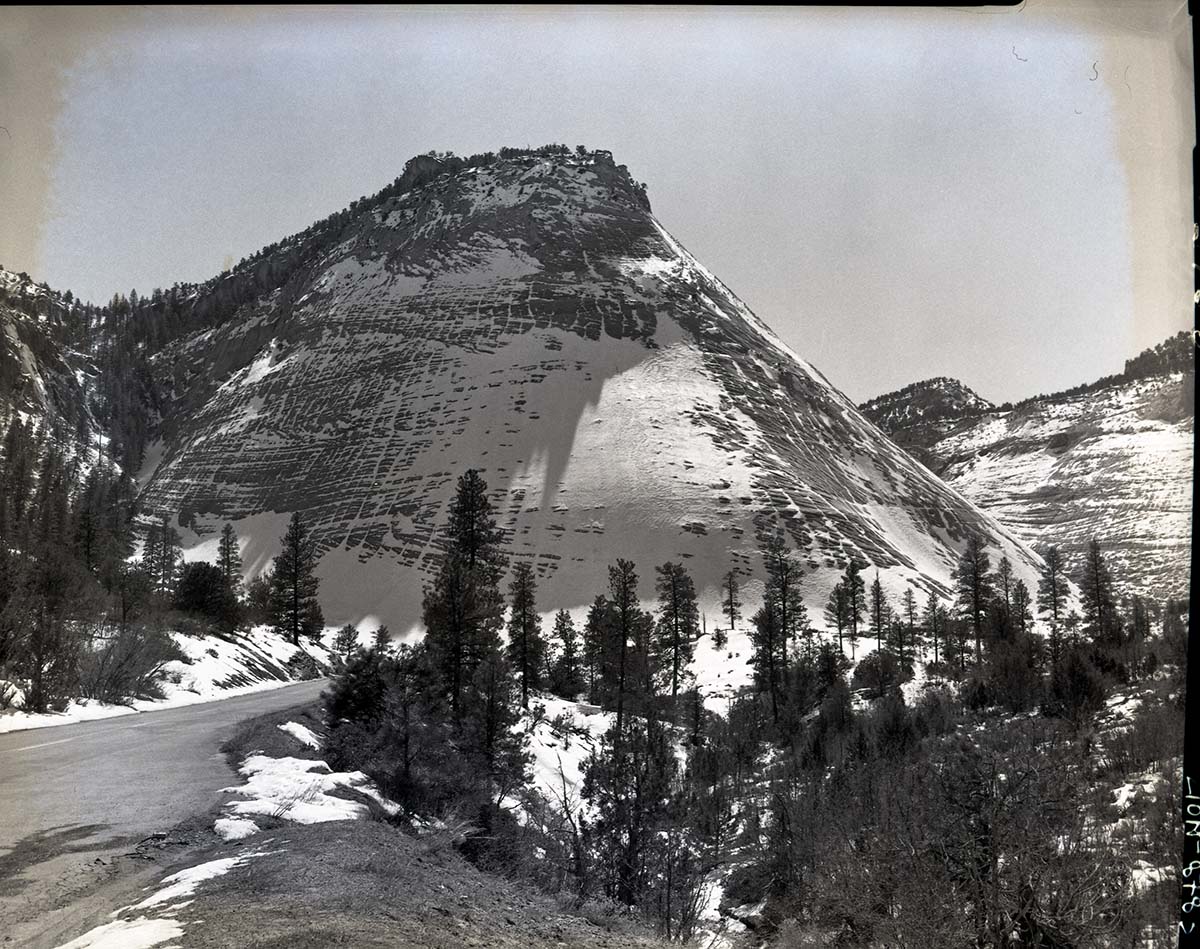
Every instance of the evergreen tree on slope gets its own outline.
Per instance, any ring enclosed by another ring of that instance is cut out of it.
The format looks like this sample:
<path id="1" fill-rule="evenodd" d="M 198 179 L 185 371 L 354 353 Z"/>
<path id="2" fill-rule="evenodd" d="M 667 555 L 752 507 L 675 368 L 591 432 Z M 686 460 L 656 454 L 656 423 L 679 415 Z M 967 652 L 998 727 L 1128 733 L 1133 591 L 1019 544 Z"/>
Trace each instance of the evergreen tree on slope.
<path id="1" fill-rule="evenodd" d="M 483 479 L 473 468 L 460 477 L 445 533 L 446 547 L 433 582 L 424 592 L 423 617 L 429 650 L 447 688 L 452 714 L 457 721 L 462 711 L 464 691 L 469 688 L 481 663 L 500 648 L 499 631 L 503 622 L 503 599 L 498 588 L 504 564 L 500 548 L 501 537 Z"/>
<path id="2" fill-rule="evenodd" d="M 270 593 L 271 623 L 275 630 L 286 636 L 293 645 L 299 645 L 301 635 L 318 640 L 324 627 L 324 620 L 318 598 L 319 581 L 314 574 L 317 556 L 315 539 L 299 513 L 294 512 L 281 543 L 281 552 L 273 560 Z"/>
<path id="3" fill-rule="evenodd" d="M 974 637 L 976 663 L 982 662 L 982 644 L 984 623 L 988 608 L 994 595 L 993 579 L 989 573 L 990 559 L 980 538 L 972 534 L 952 576 L 956 590 L 957 602 L 961 616 L 968 621 Z"/>
<path id="4" fill-rule="evenodd" d="M 678 696 L 681 682 L 694 655 L 694 644 L 700 634 L 699 612 L 694 584 L 690 576 L 681 564 L 669 562 L 657 568 L 656 588 L 659 599 L 656 645 L 658 654 L 669 678 L 672 700 Z"/>
<path id="5" fill-rule="evenodd" d="M 541 624 L 536 605 L 536 582 L 532 567 L 528 562 L 516 563 L 509 589 L 511 604 L 508 632 L 507 656 L 519 679 L 521 707 L 528 708 L 529 690 L 541 688 L 547 645 L 541 634 Z"/>

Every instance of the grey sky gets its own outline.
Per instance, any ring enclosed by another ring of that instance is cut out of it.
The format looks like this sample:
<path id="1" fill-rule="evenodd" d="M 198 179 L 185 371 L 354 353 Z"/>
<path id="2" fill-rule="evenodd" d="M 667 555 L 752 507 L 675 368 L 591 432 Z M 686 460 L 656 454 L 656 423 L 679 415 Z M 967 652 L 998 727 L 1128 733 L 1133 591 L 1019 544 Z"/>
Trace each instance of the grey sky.
<path id="1" fill-rule="evenodd" d="M 665 10 L 651 8 L 544 10 L 121 10 L 0 12 L 0 143 L 0 205 L 11 209 L 0 228 L 0 263 L 91 299 L 200 278 L 390 182 L 411 155 L 434 148 L 463 153 L 552 141 L 609 148 L 648 188 L 660 221 L 796 349 L 856 400 L 930 375 L 956 375 L 995 401 L 1063 387 L 1120 369 L 1123 358 L 1191 323 L 1191 47 L 1182 2 L 1128 3 L 1030 4 L 1018 11 Z"/>

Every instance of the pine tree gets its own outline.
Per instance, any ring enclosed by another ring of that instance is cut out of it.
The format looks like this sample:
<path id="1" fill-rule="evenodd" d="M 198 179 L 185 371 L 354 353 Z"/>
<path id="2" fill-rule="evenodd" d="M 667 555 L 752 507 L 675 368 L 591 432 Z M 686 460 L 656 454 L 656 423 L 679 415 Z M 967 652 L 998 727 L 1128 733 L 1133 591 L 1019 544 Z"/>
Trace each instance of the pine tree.
<path id="1" fill-rule="evenodd" d="M 1146 603 L 1142 597 L 1136 595 L 1132 598 L 1129 642 L 1132 654 L 1132 660 L 1131 665 L 1135 679 L 1140 676 L 1142 664 L 1142 646 L 1151 634 L 1151 623 L 1150 612 Z"/>
<path id="2" fill-rule="evenodd" d="M 657 694 L 657 684 L 664 670 L 660 662 L 661 657 L 656 647 L 656 624 L 654 614 L 639 608 L 634 614 L 633 639 L 627 680 L 630 684 L 629 693 L 634 702 L 634 707 L 645 712 L 650 703 Z"/>
<path id="3" fill-rule="evenodd" d="M 1014 630 L 1019 636 L 1024 637 L 1030 633 L 1032 621 L 1032 599 L 1027 586 L 1023 580 L 1017 580 L 1013 586 L 1011 598 L 1010 616 Z"/>
<path id="4" fill-rule="evenodd" d="M 782 535 L 777 534 L 769 538 L 762 552 L 767 574 L 765 598 L 771 602 L 773 611 L 783 642 L 782 665 L 780 672 L 786 674 L 788 660 L 786 647 L 790 642 L 795 650 L 801 637 L 808 643 L 812 632 L 798 584 L 803 573 Z"/>
<path id="5" fill-rule="evenodd" d="M 87 570 L 95 574 L 104 555 L 105 541 L 103 512 L 105 505 L 106 484 L 98 468 L 92 468 L 78 497 L 74 515 L 73 539 L 75 552 Z"/>
<path id="6" fill-rule="evenodd" d="M 487 485 L 476 470 L 470 469 L 458 480 L 456 496 L 450 510 L 448 534 L 454 552 L 472 569 L 485 566 L 498 573 L 503 572 L 503 563 L 499 551 L 503 535 L 496 524 L 493 507 L 487 495 Z"/>
<path id="7" fill-rule="evenodd" d="M 678 786 L 678 763 L 668 730 L 653 717 L 631 717 L 622 730 L 614 722 L 585 766 L 583 796 L 590 802 L 596 816 L 592 828 L 597 867 L 605 895 L 625 905 L 636 906 L 649 904 L 654 881 L 666 878 L 661 846 L 670 834 L 673 796 Z"/>
<path id="8" fill-rule="evenodd" d="M 985 617 L 994 594 L 992 578 L 989 572 L 990 558 L 978 536 L 972 535 L 968 540 L 967 546 L 952 575 L 956 587 L 957 601 L 960 613 L 969 623 L 974 636 L 976 663 L 982 663 L 982 636 Z"/>
<path id="9" fill-rule="evenodd" d="M 995 584 L 996 594 L 1003 604 L 1006 613 L 1011 611 L 1013 587 L 1016 581 L 1011 563 L 1006 555 L 1002 555 L 997 567 Z"/>
<path id="10" fill-rule="evenodd" d="M 936 665 L 939 661 L 939 645 L 943 640 L 945 629 L 945 610 L 935 592 L 931 590 L 928 597 L 924 612 L 922 617 L 927 639 L 933 646 L 933 661 Z"/>
<path id="11" fill-rule="evenodd" d="M 848 636 L 851 646 L 853 660 L 859 636 L 859 631 L 866 609 L 866 596 L 865 583 L 861 575 L 862 565 L 854 559 L 848 563 L 841 581 L 843 587 L 846 604 L 846 620 Z"/>
<path id="12" fill-rule="evenodd" d="M 264 571 L 246 583 L 245 594 L 245 601 L 247 616 L 251 625 L 268 624 L 272 623 L 273 607 L 273 579 L 269 565 Z"/>
<path id="13" fill-rule="evenodd" d="M 380 625 L 373 634 L 372 643 L 372 649 L 377 653 L 384 654 L 390 651 L 392 645 L 390 631 L 386 625 Z"/>
<path id="14" fill-rule="evenodd" d="M 541 621 L 536 608 L 536 583 L 532 567 L 527 561 L 515 564 L 513 577 L 509 589 L 511 605 L 508 633 L 507 659 L 516 672 L 520 683 L 520 700 L 522 708 L 528 708 L 529 690 L 541 688 L 546 652 L 546 643 L 541 634 Z"/>
<path id="15" fill-rule="evenodd" d="M 846 588 L 840 580 L 833 588 L 825 608 L 824 615 L 826 626 L 836 628 L 839 653 L 843 651 L 843 638 L 847 623 L 847 603 Z"/>
<path id="16" fill-rule="evenodd" d="M 631 640 L 636 634 L 641 611 L 638 603 L 637 590 L 638 579 L 635 566 L 631 561 L 619 559 L 615 565 L 609 567 L 609 589 L 610 619 L 606 626 L 608 646 L 605 650 L 604 671 L 611 682 L 610 694 L 615 697 L 616 709 L 616 735 L 619 744 L 624 720 L 625 700 L 630 678 L 631 667 L 629 646 Z"/>
<path id="17" fill-rule="evenodd" d="M 960 616 L 948 617 L 945 640 L 946 660 L 952 662 L 957 659 L 959 664 L 960 672 L 965 674 L 967 659 L 970 650 L 969 644 L 972 627 L 970 621 Z"/>
<path id="18" fill-rule="evenodd" d="M 898 645 L 898 657 L 902 666 L 906 665 L 905 644 L 915 654 L 918 641 L 917 613 L 918 609 L 915 595 L 911 587 L 906 587 L 901 604 L 901 611 L 904 627 L 902 640 Z"/>
<path id="19" fill-rule="evenodd" d="M 182 550 L 178 532 L 170 524 L 165 514 L 159 522 L 152 523 L 147 534 L 144 558 L 149 573 L 152 578 L 154 590 L 161 596 L 169 598 L 173 595 L 178 573 L 182 563 Z"/>
<path id="20" fill-rule="evenodd" d="M 869 619 L 876 641 L 875 661 L 878 674 L 878 686 L 880 698 L 885 694 L 888 665 L 888 660 L 885 655 L 885 640 L 891 640 L 892 610 L 882 587 L 877 569 L 869 591 L 868 598 Z"/>
<path id="21" fill-rule="evenodd" d="M 889 654 L 895 657 L 899 667 L 903 669 L 906 651 L 912 651 L 909 639 L 909 630 L 901 614 L 890 610 L 889 633 L 887 644 L 887 650 Z"/>
<path id="22" fill-rule="evenodd" d="M 871 628 L 876 640 L 877 651 L 881 658 L 884 650 L 884 641 L 887 636 L 892 612 L 885 593 L 882 587 L 878 571 L 876 571 L 874 579 L 870 589 L 868 603 Z"/>
<path id="23" fill-rule="evenodd" d="M 476 470 L 469 470 L 459 478 L 445 533 L 445 550 L 432 584 L 426 588 L 423 605 L 423 617 L 430 653 L 447 687 L 452 715 L 461 724 L 464 691 L 470 689 L 478 665 L 493 651 L 500 650 L 499 632 L 503 622 L 503 599 L 498 588 L 504 566 L 500 548 L 502 535 L 497 527 L 485 484 Z"/>
<path id="24" fill-rule="evenodd" d="M 182 612 L 203 616 L 219 626 L 223 631 L 232 632 L 240 622 L 240 605 L 231 591 L 227 588 L 218 567 L 203 561 L 197 561 L 185 565 L 180 574 L 173 597 L 174 608 Z"/>
<path id="25" fill-rule="evenodd" d="M 1059 548 L 1053 544 L 1043 552 L 1043 564 L 1040 571 L 1037 595 L 1037 606 L 1042 615 L 1049 614 L 1052 632 L 1052 636 L 1056 636 L 1064 619 L 1068 593 L 1066 570 Z"/>
<path id="26" fill-rule="evenodd" d="M 752 618 L 752 627 L 749 637 L 753 651 L 751 661 L 758 691 L 768 693 L 771 703 L 772 721 L 777 724 L 779 720 L 780 691 L 785 680 L 787 667 L 786 652 L 787 641 L 778 618 L 774 599 L 768 596 Z"/>
<path id="27" fill-rule="evenodd" d="M 299 645 L 301 635 L 317 639 L 323 631 L 324 621 L 318 598 L 319 582 L 315 574 L 317 555 L 315 539 L 298 512 L 294 512 L 291 518 L 284 536 L 281 540 L 281 552 L 273 560 L 271 582 L 271 624 L 277 631 L 286 636 L 293 645 Z"/>
<path id="28" fill-rule="evenodd" d="M 1064 636 L 1063 638 L 1068 646 L 1074 648 L 1079 646 L 1080 642 L 1080 629 L 1083 623 L 1083 619 L 1078 612 L 1072 610 L 1065 618 L 1063 622 Z"/>
<path id="29" fill-rule="evenodd" d="M 611 618 L 610 604 L 604 595 L 598 595 L 589 609 L 585 624 L 583 636 L 583 661 L 590 701 L 596 702 L 599 698 L 598 684 L 603 684 L 602 675 L 606 644 L 610 639 L 608 628 Z"/>
<path id="30" fill-rule="evenodd" d="M 37 539 L 40 543 L 57 547 L 64 542 L 67 528 L 69 507 L 66 475 L 62 454 L 52 445 L 45 450 L 38 476 L 34 507 L 37 512 Z M 170 593 L 173 589 L 174 575 L 166 591 Z"/>
<path id="31" fill-rule="evenodd" d="M 520 721 L 521 709 L 515 689 L 513 671 L 498 648 L 494 645 L 487 649 L 472 671 L 472 680 L 462 692 L 463 707 L 460 723 L 460 747 L 477 772 L 487 777 L 490 793 L 481 810 L 485 831 L 489 829 L 504 797 L 527 783 L 530 756 L 527 751 L 527 734 L 516 727 Z"/>
<path id="32" fill-rule="evenodd" d="M 27 513 L 36 455 L 30 424 L 21 420 L 18 414 L 14 413 L 9 423 L 4 442 L 4 461 L 3 476 L 0 480 L 0 493 L 5 499 L 6 522 L 5 527 L 12 539 L 19 542 L 13 546 L 26 546 L 20 535 L 27 526 Z"/>
<path id="33" fill-rule="evenodd" d="M 358 646 L 358 629 L 352 624 L 346 624 L 337 631 L 334 642 L 334 651 L 340 655 L 343 659 L 347 659 Z"/>
<path id="34" fill-rule="evenodd" d="M 1117 626 L 1112 579 L 1098 540 L 1093 538 L 1090 542 L 1082 564 L 1078 582 L 1082 598 L 1084 627 L 1095 643 L 1110 643 L 1119 637 Z"/>
<path id="35" fill-rule="evenodd" d="M 656 590 L 659 599 L 656 650 L 669 677 L 672 701 L 677 698 L 680 686 L 694 655 L 694 645 L 700 634 L 699 612 L 694 584 L 690 576 L 681 564 L 669 562 L 657 568 Z"/>
<path id="36" fill-rule="evenodd" d="M 555 694 L 567 699 L 573 700 L 588 687 L 584 675 L 580 653 L 580 639 L 570 615 L 566 610 L 561 610 L 556 614 L 553 635 L 553 639 L 558 648 L 558 654 L 553 666 L 552 681 L 552 688 Z"/>
<path id="37" fill-rule="evenodd" d="M 722 583 L 722 610 L 729 623 L 730 632 L 736 629 L 736 623 L 741 617 L 741 610 L 742 602 L 740 598 L 740 590 L 738 580 L 738 573 L 737 569 L 731 569 L 724 577 Z"/>
<path id="38" fill-rule="evenodd" d="M 229 589 L 236 593 L 241 585 L 242 577 L 242 563 L 238 539 L 232 524 L 226 523 L 222 530 L 218 547 L 218 566 Z"/>

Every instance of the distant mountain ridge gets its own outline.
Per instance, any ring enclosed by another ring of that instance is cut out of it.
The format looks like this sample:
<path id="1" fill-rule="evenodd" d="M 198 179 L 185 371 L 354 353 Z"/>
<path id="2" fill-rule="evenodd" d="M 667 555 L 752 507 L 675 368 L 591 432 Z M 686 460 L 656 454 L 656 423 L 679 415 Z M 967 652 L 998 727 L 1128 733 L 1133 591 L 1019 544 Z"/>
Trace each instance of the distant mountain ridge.
<path id="1" fill-rule="evenodd" d="M 892 437 L 893 441 L 932 469 L 924 449 L 960 420 L 977 416 L 995 408 L 994 404 L 983 398 L 959 380 L 947 377 L 934 377 L 874 398 L 858 406 L 864 415 Z"/>
<path id="2" fill-rule="evenodd" d="M 876 397 L 861 405 L 860 410 L 879 425 L 882 420 L 891 426 L 921 421 L 925 422 L 976 414 L 994 408 L 994 404 L 983 398 L 959 380 L 947 377 L 936 377 L 911 384 L 901 389 Z"/>
<path id="3" fill-rule="evenodd" d="M 1126 361 L 1123 372 L 1063 391 L 984 409 L 937 395 L 971 390 L 955 380 L 931 388 L 924 382 L 863 403 L 861 410 L 895 441 L 958 490 L 1004 522 L 1031 546 L 1060 542 L 1069 553 L 1078 553 L 1093 536 L 1110 550 L 1125 592 L 1161 597 L 1186 597 L 1189 583 L 1194 430 L 1194 341 L 1186 330 Z M 936 410 L 918 411 L 932 400 Z"/>

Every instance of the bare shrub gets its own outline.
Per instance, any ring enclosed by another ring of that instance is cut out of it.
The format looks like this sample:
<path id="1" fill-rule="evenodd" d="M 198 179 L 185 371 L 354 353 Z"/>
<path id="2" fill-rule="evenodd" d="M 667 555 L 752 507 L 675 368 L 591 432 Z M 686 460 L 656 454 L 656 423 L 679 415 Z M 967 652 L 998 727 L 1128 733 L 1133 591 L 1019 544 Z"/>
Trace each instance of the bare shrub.
<path id="1" fill-rule="evenodd" d="M 110 703 L 162 697 L 161 683 L 165 675 L 165 665 L 171 661 L 185 659 L 184 655 L 168 634 L 159 630 L 136 626 L 123 629 L 102 627 L 92 638 L 91 648 L 83 649 L 79 661 L 79 691 L 82 696 Z"/>

